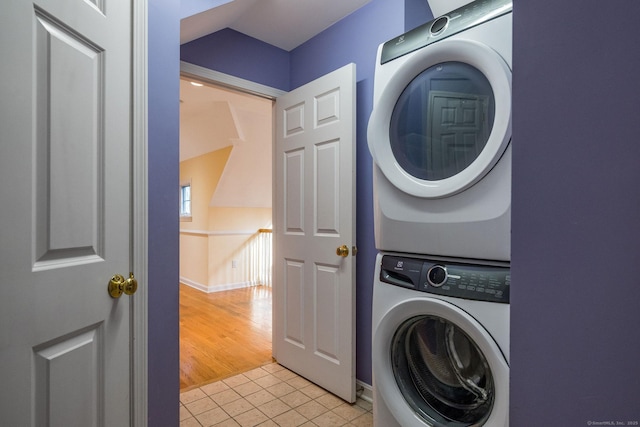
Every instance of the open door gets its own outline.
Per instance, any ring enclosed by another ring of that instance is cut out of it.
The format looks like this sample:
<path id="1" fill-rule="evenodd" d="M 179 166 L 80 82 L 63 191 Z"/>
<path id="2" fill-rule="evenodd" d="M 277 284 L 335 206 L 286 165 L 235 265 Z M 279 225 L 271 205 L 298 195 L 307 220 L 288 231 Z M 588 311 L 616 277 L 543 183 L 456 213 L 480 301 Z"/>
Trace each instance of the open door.
<path id="1" fill-rule="evenodd" d="M 114 297 L 121 290 L 133 293 L 131 212 L 132 204 L 132 1 L 82 2 L 72 0 L 7 1 L 0 16 L 0 50 L 5 58 L 0 64 L 0 234 L 0 360 L 2 384 L 0 391 L 0 426 L 129 426 L 132 419 L 132 366 L 133 296 Z M 111 280 L 114 296 L 107 292 Z"/>
<path id="2" fill-rule="evenodd" d="M 275 224 L 274 229 L 273 354 L 279 363 L 349 402 L 355 402 L 355 193 L 355 111 L 356 99 L 355 64 L 350 64 L 278 98 L 276 104 L 275 184 L 274 207 Z"/>

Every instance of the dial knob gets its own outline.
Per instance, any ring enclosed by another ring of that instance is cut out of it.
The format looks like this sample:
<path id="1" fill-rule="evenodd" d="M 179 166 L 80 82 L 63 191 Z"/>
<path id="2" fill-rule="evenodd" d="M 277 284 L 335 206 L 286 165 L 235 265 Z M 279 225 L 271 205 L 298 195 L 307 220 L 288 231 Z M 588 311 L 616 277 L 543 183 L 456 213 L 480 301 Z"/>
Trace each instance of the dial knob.
<path id="1" fill-rule="evenodd" d="M 430 28 L 430 31 L 431 35 L 437 35 L 444 31 L 448 25 L 449 21 L 449 17 L 447 16 L 442 16 L 433 21 L 433 22 Z"/>
<path id="2" fill-rule="evenodd" d="M 440 287 L 446 282 L 447 278 L 447 274 L 446 267 L 439 265 L 434 265 L 428 270 L 427 275 L 427 280 L 429 284 L 435 287 Z"/>

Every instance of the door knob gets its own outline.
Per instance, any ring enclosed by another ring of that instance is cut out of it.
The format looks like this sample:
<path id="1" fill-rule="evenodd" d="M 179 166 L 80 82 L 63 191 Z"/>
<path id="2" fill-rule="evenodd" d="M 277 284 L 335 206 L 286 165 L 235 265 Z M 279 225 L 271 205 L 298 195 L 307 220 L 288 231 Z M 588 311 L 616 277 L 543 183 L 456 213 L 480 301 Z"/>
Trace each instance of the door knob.
<path id="1" fill-rule="evenodd" d="M 128 295 L 133 295 L 137 290 L 138 283 L 133 274 L 131 272 L 129 278 L 125 279 L 122 275 L 118 274 L 114 275 L 109 282 L 108 289 L 109 295 L 113 298 L 118 298 L 124 293 Z"/>
<path id="2" fill-rule="evenodd" d="M 342 245 L 336 249 L 336 254 L 339 256 L 343 257 L 347 257 L 349 254 L 349 250 L 348 246 L 344 245 Z"/>

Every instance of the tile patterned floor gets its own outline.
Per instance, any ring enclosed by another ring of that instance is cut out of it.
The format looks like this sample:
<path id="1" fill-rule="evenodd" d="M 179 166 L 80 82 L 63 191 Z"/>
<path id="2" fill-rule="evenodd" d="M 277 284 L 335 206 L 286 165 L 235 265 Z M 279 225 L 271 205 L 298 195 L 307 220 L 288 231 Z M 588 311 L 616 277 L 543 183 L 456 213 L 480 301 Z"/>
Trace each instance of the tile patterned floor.
<path id="1" fill-rule="evenodd" d="M 278 364 L 274 363 L 238 375 L 184 392 L 180 394 L 180 427 L 256 427 L 287 427 L 291 426 L 314 427 L 333 427 L 338 426 L 361 427 L 371 427 L 373 423 L 371 403 L 359 398 L 355 404 L 349 404 Z"/>

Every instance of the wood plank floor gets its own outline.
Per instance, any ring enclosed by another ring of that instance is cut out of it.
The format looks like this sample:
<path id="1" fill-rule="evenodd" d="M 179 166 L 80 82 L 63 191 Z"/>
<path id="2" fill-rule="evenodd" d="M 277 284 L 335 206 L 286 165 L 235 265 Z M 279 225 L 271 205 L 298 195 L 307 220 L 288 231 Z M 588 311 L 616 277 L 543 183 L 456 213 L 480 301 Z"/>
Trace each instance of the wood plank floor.
<path id="1" fill-rule="evenodd" d="M 273 362 L 271 340 L 272 328 L 271 287 L 259 286 L 207 294 L 180 283 L 180 389 L 184 390 L 229 377 Z"/>

